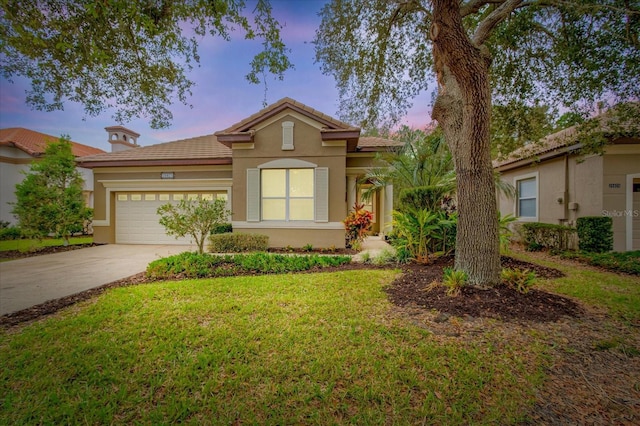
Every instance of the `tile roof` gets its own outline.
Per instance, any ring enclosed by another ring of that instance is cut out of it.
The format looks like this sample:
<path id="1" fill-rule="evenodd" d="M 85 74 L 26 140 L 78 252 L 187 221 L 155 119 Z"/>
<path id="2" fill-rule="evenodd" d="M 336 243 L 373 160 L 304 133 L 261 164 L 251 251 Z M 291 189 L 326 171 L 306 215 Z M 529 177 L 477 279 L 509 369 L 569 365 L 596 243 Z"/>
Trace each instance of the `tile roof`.
<path id="1" fill-rule="evenodd" d="M 336 119 L 316 110 L 289 97 L 285 97 L 255 113 L 239 122 L 232 125 L 225 129 L 215 134 L 224 134 L 248 131 L 254 125 L 288 108 L 292 109 L 310 117 L 317 121 L 322 122 L 330 129 L 359 130 L 359 128 Z"/>
<path id="2" fill-rule="evenodd" d="M 401 142 L 392 140 L 379 137 L 371 137 L 363 136 L 359 138 L 357 147 L 359 151 L 362 150 L 375 150 L 381 148 L 388 148 L 399 147 L 405 145 Z"/>
<path id="3" fill-rule="evenodd" d="M 526 145 L 514 151 L 506 158 L 499 161 L 497 160 L 493 162 L 494 168 L 505 166 L 519 161 L 536 157 L 558 150 L 580 144 L 580 125 L 575 125 L 544 137 L 538 142 Z M 619 122 L 607 112 L 593 118 L 598 121 L 601 129 L 605 135 L 609 134 L 613 131 L 612 127 L 621 128 L 633 132 L 634 124 L 630 121 Z"/>
<path id="4" fill-rule="evenodd" d="M 216 135 L 206 135 L 203 136 L 169 142 L 126 150 L 96 155 L 88 157 L 82 158 L 80 162 L 93 164 L 100 163 L 117 163 L 179 160 L 193 161 L 204 160 L 213 160 L 228 159 L 229 163 L 231 159 L 231 150 L 217 141 Z"/>
<path id="5" fill-rule="evenodd" d="M 23 128 L 10 128 L 0 129 L 0 146 L 6 146 L 15 147 L 34 157 L 40 156 L 44 153 L 47 143 L 53 141 L 58 141 L 59 137 L 46 134 Z M 73 154 L 77 157 L 81 157 L 103 153 L 103 150 L 71 141 Z"/>

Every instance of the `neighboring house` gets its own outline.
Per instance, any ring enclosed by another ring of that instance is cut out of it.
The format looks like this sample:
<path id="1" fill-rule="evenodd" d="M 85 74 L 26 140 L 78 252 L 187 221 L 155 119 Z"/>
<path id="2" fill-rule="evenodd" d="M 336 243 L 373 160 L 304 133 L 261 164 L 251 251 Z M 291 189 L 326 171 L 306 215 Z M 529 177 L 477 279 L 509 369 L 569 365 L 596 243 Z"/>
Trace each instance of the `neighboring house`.
<path id="1" fill-rule="evenodd" d="M 289 98 L 284 98 L 253 115 L 215 134 L 144 147 L 138 147 L 79 159 L 81 166 L 94 169 L 95 193 L 94 240 L 99 243 L 160 244 L 188 243 L 188 238 L 178 239 L 166 235 L 156 211 L 160 205 L 186 198 L 226 199 L 230 207 L 234 232 L 268 234 L 271 247 L 300 247 L 310 243 L 313 247 L 345 247 L 345 232 L 342 222 L 362 191 L 356 182 L 373 164 L 376 151 L 386 150 L 402 145 L 398 142 L 377 138 L 360 137 L 360 129 L 337 120 Z M 393 194 L 390 186 L 369 201 L 367 207 L 375 213 L 375 232 L 383 232 L 390 227 Z M 129 129 L 108 127 L 110 141 L 119 141 L 136 135 Z"/>
<path id="2" fill-rule="evenodd" d="M 0 129 L 0 220 L 16 224 L 17 220 L 11 212 L 16 201 L 15 191 L 16 185 L 24 180 L 24 172 L 28 172 L 33 161 L 41 158 L 44 153 L 47 143 L 59 141 L 59 137 L 54 136 L 22 128 Z M 93 199 L 93 175 L 90 169 L 79 167 L 80 172 L 84 180 L 84 195 L 88 206 L 92 207 Z M 104 153 L 103 150 L 71 141 L 73 156 L 79 157 Z"/>
<path id="3" fill-rule="evenodd" d="M 613 218 L 614 251 L 640 250 L 640 135 L 624 137 L 614 137 L 605 133 L 610 143 L 606 146 L 602 155 L 579 156 L 577 152 L 582 146 L 577 128 L 572 127 L 546 137 L 540 143 L 526 146 L 514 152 L 508 159 L 494 163 L 494 168 L 500 172 L 503 180 L 512 184 L 516 189 L 516 199 L 510 199 L 500 196 L 499 205 L 502 215 L 513 214 L 521 222 L 539 222 L 575 226 L 577 218 L 587 216 L 609 216 Z M 598 118 L 603 120 L 604 115 Z"/>

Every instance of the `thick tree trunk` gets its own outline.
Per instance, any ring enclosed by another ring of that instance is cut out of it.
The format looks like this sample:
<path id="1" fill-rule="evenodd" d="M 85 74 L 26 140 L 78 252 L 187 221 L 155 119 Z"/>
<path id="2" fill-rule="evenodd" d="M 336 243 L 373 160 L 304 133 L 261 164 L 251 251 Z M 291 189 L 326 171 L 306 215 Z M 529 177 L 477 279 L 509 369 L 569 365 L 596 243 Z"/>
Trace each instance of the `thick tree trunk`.
<path id="1" fill-rule="evenodd" d="M 434 0 L 431 36 L 434 46 L 434 61 L 439 84 L 439 92 L 432 116 L 442 127 L 448 144 L 453 154 L 457 178 L 458 219 L 455 268 L 465 271 L 468 275 L 470 284 L 481 286 L 491 286 L 499 283 L 500 269 L 500 256 L 495 186 L 490 155 L 490 125 L 491 95 L 489 81 L 490 56 L 484 47 L 475 47 L 463 29 L 458 0 Z"/>

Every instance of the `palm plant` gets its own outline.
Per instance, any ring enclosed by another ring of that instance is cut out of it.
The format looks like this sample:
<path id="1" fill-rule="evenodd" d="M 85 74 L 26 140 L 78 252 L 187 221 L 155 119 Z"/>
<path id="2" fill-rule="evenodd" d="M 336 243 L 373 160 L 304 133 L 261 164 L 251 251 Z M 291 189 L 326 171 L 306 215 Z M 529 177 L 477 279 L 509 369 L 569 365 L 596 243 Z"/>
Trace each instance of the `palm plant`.
<path id="1" fill-rule="evenodd" d="M 368 198 L 376 191 L 381 189 L 392 183 L 397 194 L 403 189 L 419 187 L 441 187 L 444 193 L 455 192 L 455 176 L 452 157 L 446 145 L 442 132 L 438 129 L 428 134 L 424 130 L 412 129 L 403 125 L 400 130 L 392 138 L 401 141 L 405 144 L 399 149 L 389 151 L 378 154 L 377 161 L 381 166 L 370 169 L 363 179 L 372 185 L 363 193 L 363 197 Z"/>

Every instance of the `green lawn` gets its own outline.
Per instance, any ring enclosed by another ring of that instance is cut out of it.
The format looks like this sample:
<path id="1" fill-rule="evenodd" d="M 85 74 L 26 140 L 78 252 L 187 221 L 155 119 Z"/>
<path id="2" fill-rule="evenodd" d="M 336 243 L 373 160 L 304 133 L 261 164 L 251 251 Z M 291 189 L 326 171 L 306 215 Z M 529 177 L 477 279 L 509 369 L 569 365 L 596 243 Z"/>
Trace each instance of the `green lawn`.
<path id="1" fill-rule="evenodd" d="M 13 250 L 26 251 L 32 250 L 43 247 L 58 246 L 63 246 L 63 239 L 59 238 L 48 238 L 43 240 L 31 239 L 7 240 L 0 241 L 0 251 L 11 251 Z M 86 236 L 84 237 L 74 237 L 70 238 L 70 245 L 89 244 L 93 243 L 93 236 Z"/>
<path id="2" fill-rule="evenodd" d="M 541 383 L 546 359 L 544 345 L 523 346 L 487 333 L 482 338 L 460 339 L 439 337 L 398 315 L 392 315 L 383 287 L 392 281 L 397 272 L 390 269 L 325 273 L 237 277 L 156 283 L 115 289 L 45 320 L 20 329 L 0 331 L 0 424 L 132 424 L 165 424 L 172 423 L 205 424 L 509 424 L 523 420 L 536 388 Z"/>
<path id="3" fill-rule="evenodd" d="M 640 321 L 640 277 L 629 275 L 602 271 L 592 267 L 577 267 L 570 265 L 558 258 L 550 257 L 543 258 L 539 254 L 519 252 L 509 254 L 515 257 L 527 261 L 558 269 L 565 273 L 565 277 L 552 280 L 540 280 L 538 286 L 550 291 L 577 298 L 588 304 L 604 308 L 615 317 L 628 321 Z"/>

